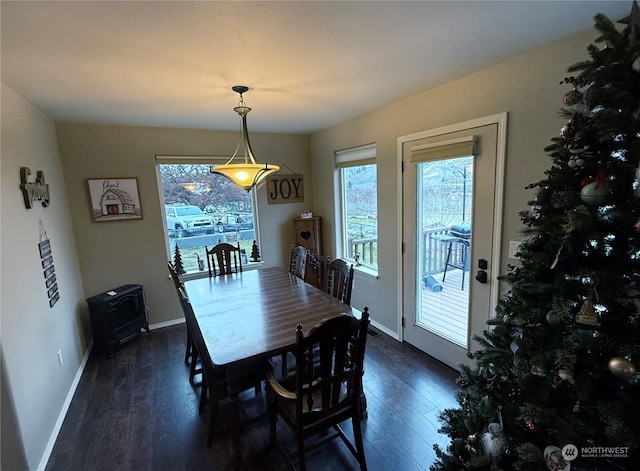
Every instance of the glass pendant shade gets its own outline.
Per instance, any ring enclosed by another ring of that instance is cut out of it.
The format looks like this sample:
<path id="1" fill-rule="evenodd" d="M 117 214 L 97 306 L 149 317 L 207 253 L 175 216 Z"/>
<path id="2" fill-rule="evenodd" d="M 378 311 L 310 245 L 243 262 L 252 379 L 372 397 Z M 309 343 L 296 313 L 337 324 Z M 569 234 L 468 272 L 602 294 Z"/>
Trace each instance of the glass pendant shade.
<path id="1" fill-rule="evenodd" d="M 219 173 L 225 176 L 238 186 L 248 191 L 269 175 L 277 171 L 281 168 L 276 165 L 265 163 L 263 164 L 256 162 L 250 144 L 246 120 L 247 113 L 252 110 L 243 103 L 242 94 L 249 89 L 246 87 L 237 86 L 232 89 L 240 94 L 240 100 L 239 105 L 233 109 L 240 116 L 242 123 L 242 128 L 240 140 L 236 149 L 232 157 L 224 165 L 217 165 L 212 167 L 212 172 Z M 241 160 L 239 153 L 242 149 L 243 155 L 243 162 L 233 163 L 234 159 Z"/>

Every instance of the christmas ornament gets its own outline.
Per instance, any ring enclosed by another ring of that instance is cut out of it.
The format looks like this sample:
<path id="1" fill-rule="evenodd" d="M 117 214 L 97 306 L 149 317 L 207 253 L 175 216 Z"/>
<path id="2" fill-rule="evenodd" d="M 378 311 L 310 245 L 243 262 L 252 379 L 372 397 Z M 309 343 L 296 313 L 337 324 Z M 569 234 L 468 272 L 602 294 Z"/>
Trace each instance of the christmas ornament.
<path id="1" fill-rule="evenodd" d="M 544 453 L 543 453 L 545 461 L 548 467 L 552 471 L 569 471 L 571 467 L 569 462 L 566 461 L 562 454 L 562 450 L 555 446 L 548 446 L 544 449 Z"/>
<path id="2" fill-rule="evenodd" d="M 541 432 L 542 428 L 542 427 L 531 419 L 527 419 L 525 423 L 527 428 L 531 431 L 535 433 Z"/>
<path id="3" fill-rule="evenodd" d="M 495 422 L 489 424 L 488 431 L 483 434 L 481 441 L 486 455 L 494 459 L 499 457 L 507 450 L 507 441 L 501 425 Z"/>
<path id="4" fill-rule="evenodd" d="M 600 182 L 596 180 L 586 184 L 582 189 L 580 195 L 582 201 L 587 205 L 593 207 L 601 206 L 605 204 L 609 198 L 610 188 L 609 184 L 606 182 Z"/>
<path id="5" fill-rule="evenodd" d="M 560 324 L 561 323 L 561 319 L 559 314 L 554 310 L 549 310 L 546 315 L 546 319 L 549 325 L 555 326 Z"/>
<path id="6" fill-rule="evenodd" d="M 636 367 L 629 359 L 620 357 L 615 357 L 610 360 L 608 365 L 611 372 L 620 378 L 627 380 L 629 379 L 637 373 Z"/>
<path id="7" fill-rule="evenodd" d="M 468 442 L 466 446 L 467 450 L 472 453 L 477 454 L 478 452 L 477 448 L 478 446 L 479 439 L 477 434 L 470 434 L 467 440 Z"/>
<path id="8" fill-rule="evenodd" d="M 563 103 L 568 106 L 572 106 L 575 105 L 581 101 L 582 97 L 582 93 L 581 93 L 577 90 L 574 89 L 566 93 L 563 97 Z"/>
<path id="9" fill-rule="evenodd" d="M 561 379 L 570 381 L 573 380 L 574 376 L 574 372 L 572 367 L 568 366 L 564 367 L 563 367 L 558 370 L 558 375 Z"/>
<path id="10" fill-rule="evenodd" d="M 546 371 L 541 366 L 537 365 L 533 365 L 530 370 L 533 375 L 539 376 L 543 377 L 546 376 Z"/>
<path id="11" fill-rule="evenodd" d="M 578 167 L 582 167 L 585 165 L 585 161 L 583 158 L 573 154 L 568 162 L 568 166 L 572 168 Z"/>
<path id="12" fill-rule="evenodd" d="M 593 306 L 593 304 L 590 300 L 586 300 L 583 304 L 575 319 L 578 323 L 591 326 L 597 326 L 599 322 L 597 315 Z"/>
<path id="13" fill-rule="evenodd" d="M 640 56 L 636 58 L 632 64 L 632 69 L 636 72 L 640 73 Z"/>

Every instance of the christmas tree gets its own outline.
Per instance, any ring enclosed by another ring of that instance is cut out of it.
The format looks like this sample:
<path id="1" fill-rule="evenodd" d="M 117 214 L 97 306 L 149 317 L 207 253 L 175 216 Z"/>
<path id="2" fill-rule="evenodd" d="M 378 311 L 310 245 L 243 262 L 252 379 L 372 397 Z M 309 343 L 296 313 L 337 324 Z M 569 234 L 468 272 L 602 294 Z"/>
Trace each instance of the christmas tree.
<path id="1" fill-rule="evenodd" d="M 521 212 L 523 240 L 518 255 L 519 263 L 501 277 L 509 287 L 483 335 L 477 337 L 481 349 L 469 356 L 476 360 L 473 367 L 463 366 L 458 381 L 460 407 L 441 412 L 442 431 L 452 439 L 446 451 L 435 446 L 438 458 L 430 470 L 595 470 L 640 469 L 640 298 L 640 14 L 635 0 L 630 14 L 619 27 L 602 14 L 595 15 L 596 43 L 588 46 L 589 59 L 570 66 L 562 85 L 571 87 L 564 96 L 561 114 L 568 121 L 545 150 L 553 161 L 542 180 L 528 186 L 535 193 L 529 210 Z"/>
<path id="2" fill-rule="evenodd" d="M 260 260 L 260 254 L 257 242 L 255 239 L 252 244 L 251 255 L 251 260 L 254 262 L 259 262 Z"/>
<path id="3" fill-rule="evenodd" d="M 186 274 L 186 270 L 184 268 L 182 257 L 180 250 L 177 244 L 175 245 L 174 254 L 174 265 L 176 272 L 180 275 L 182 274 Z"/>

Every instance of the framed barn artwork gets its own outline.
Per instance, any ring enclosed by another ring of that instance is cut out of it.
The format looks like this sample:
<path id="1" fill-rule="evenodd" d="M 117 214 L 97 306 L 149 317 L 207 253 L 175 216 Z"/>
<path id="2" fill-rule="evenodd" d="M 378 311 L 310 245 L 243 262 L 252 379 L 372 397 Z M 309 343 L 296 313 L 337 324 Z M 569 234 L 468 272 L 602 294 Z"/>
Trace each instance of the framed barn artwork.
<path id="1" fill-rule="evenodd" d="M 137 178 L 103 178 L 101 179 L 87 179 L 87 184 L 89 193 L 91 214 L 93 222 L 104 222 L 117 220 L 138 219 L 142 219 L 142 212 L 138 190 Z"/>

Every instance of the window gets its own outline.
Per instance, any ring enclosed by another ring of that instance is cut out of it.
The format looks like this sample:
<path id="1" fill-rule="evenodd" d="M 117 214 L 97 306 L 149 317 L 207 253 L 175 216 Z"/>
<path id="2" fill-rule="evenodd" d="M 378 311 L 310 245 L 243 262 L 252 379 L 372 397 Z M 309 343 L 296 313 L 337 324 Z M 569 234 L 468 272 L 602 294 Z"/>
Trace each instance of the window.
<path id="1" fill-rule="evenodd" d="M 202 158 L 172 157 L 157 156 L 156 160 L 159 184 L 162 190 L 168 255 L 168 260 L 174 261 L 176 245 L 179 249 L 183 266 L 187 274 L 195 274 L 207 271 L 205 247 L 211 247 L 221 242 L 240 243 L 243 269 L 257 262 L 251 262 L 253 240 L 258 241 L 257 234 L 253 192 L 247 192 L 237 187 L 224 176 L 210 172 L 210 166 L 224 159 Z"/>
<path id="2" fill-rule="evenodd" d="M 342 257 L 355 262 L 357 266 L 362 266 L 376 270 L 378 266 L 378 236 L 377 213 L 377 180 L 376 147 L 375 144 L 336 152 L 336 163 L 340 176 L 341 227 L 342 251 Z"/>

